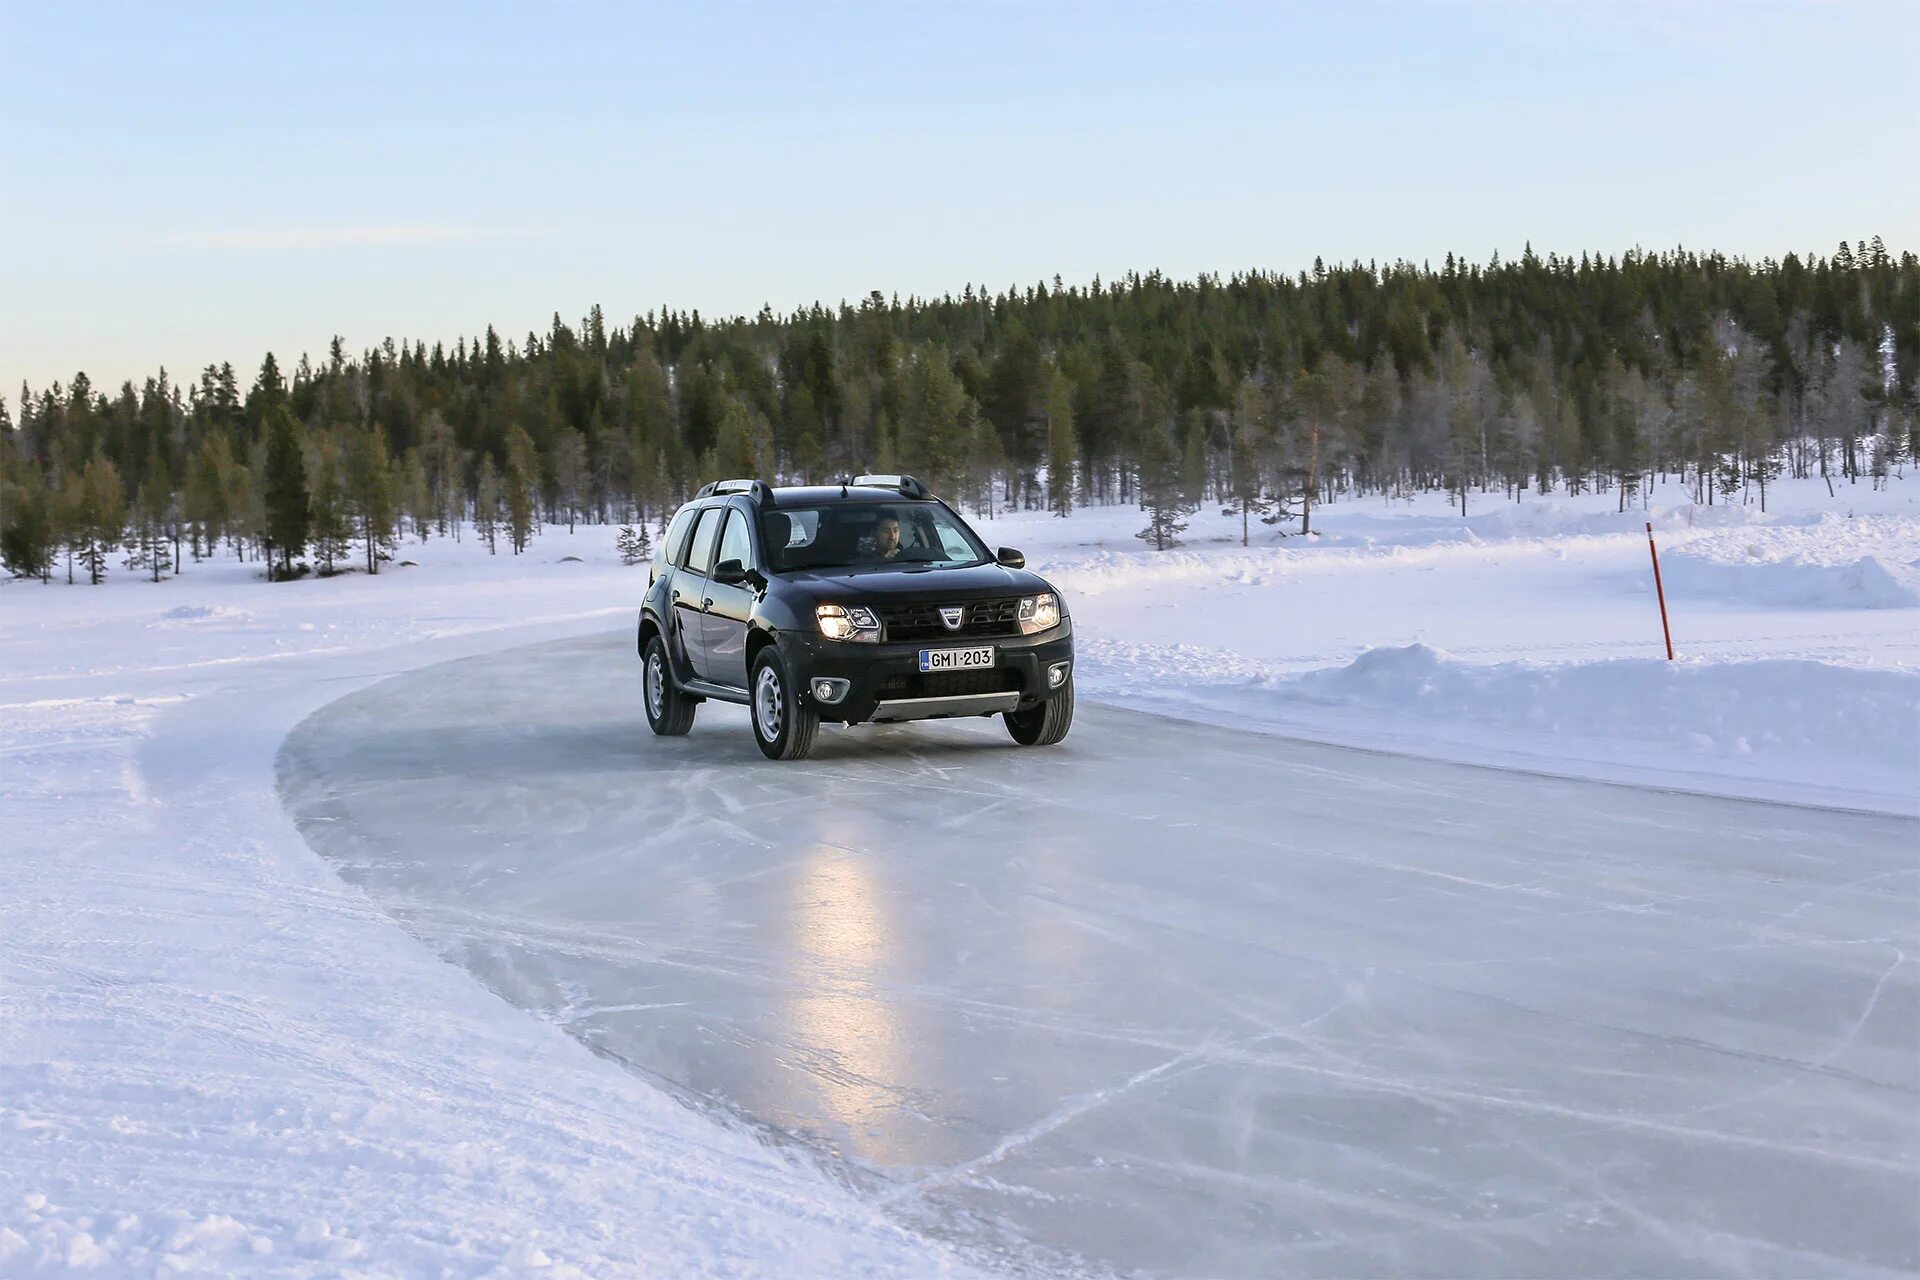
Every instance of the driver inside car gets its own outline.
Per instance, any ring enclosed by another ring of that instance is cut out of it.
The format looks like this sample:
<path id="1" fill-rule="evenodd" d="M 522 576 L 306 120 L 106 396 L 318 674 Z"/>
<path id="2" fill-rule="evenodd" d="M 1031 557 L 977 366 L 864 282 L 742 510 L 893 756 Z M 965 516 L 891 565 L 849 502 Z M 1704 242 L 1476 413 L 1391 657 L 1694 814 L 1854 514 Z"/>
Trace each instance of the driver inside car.
<path id="1" fill-rule="evenodd" d="M 890 511 L 880 514 L 874 526 L 873 539 L 874 553 L 877 559 L 884 561 L 896 560 L 901 556 L 900 522 L 898 516 Z"/>

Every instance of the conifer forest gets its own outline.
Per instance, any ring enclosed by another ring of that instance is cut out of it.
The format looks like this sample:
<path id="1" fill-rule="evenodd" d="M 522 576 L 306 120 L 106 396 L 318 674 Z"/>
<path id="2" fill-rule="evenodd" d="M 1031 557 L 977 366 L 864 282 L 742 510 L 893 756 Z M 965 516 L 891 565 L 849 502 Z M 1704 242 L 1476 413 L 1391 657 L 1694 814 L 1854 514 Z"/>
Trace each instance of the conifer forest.
<path id="1" fill-rule="evenodd" d="M 500 554 L 523 552 L 544 525 L 661 524 L 677 503 L 710 478 L 833 481 L 861 472 L 910 472 L 969 512 L 1135 504 L 1149 546 L 1176 544 L 1187 512 L 1213 504 L 1282 533 L 1311 533 L 1314 504 L 1333 496 L 1444 491 L 1462 513 L 1554 489 L 1614 492 L 1624 508 L 1657 476 L 1683 479 L 1699 503 L 1764 503 L 1780 475 L 1871 485 L 1911 464 L 1920 445 L 1920 259 L 1873 238 L 1818 256 L 1753 261 L 1688 251 L 1334 266 L 1175 281 L 1157 273 L 921 298 L 872 293 L 857 303 L 724 319 L 668 309 L 612 320 L 597 305 L 574 324 L 556 315 L 544 332 L 386 341 L 354 352 L 338 337 L 320 355 L 268 356 L 254 369 L 223 362 L 104 388 L 83 373 L 0 400 L 0 558 L 13 575 L 96 583 L 110 573 L 177 574 L 216 554 L 259 561 L 268 578 L 379 568 L 408 538 L 479 537 Z"/>

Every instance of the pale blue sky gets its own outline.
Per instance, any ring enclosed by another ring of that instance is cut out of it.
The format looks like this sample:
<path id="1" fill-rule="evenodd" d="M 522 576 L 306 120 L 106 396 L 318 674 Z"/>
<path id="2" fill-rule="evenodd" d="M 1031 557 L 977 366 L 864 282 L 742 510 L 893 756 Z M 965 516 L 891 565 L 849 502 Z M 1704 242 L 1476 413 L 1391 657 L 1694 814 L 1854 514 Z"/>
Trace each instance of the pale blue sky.
<path id="1" fill-rule="evenodd" d="M 1176 276 L 1353 259 L 1584 250 L 1685 245 L 1759 257 L 1881 234 L 1893 249 L 1920 248 L 1920 2 L 1526 3 L 1508 0 L 1333 4 L 614 5 L 410 4 L 118 6 L 0 1 L 0 394 L 84 370 L 108 389 L 163 363 L 181 379 L 222 358 L 250 373 L 270 347 L 288 364 L 340 332 L 355 351 L 388 336 L 448 341 L 493 324 L 513 336 L 599 303 L 617 321 L 662 303 L 724 314 L 887 292 L 925 293 L 1158 268 Z"/>

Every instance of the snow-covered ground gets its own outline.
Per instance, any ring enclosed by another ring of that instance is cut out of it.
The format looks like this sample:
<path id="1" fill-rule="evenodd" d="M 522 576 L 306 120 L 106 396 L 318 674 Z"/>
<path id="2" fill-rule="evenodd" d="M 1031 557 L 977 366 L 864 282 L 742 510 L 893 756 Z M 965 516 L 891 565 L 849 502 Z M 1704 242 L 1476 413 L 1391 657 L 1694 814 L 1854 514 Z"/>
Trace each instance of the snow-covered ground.
<path id="1" fill-rule="evenodd" d="M 226 560 L 155 585 L 121 571 L 104 588 L 0 584 L 0 1275 L 220 1273 L 371 1273 L 928 1274 L 963 1268 L 944 1248 L 913 1238 L 813 1168 L 680 1106 L 654 1087 L 503 1003 L 400 931 L 306 849 L 273 794 L 273 753 L 308 712 L 384 676 L 467 654 L 629 626 L 645 572 L 617 563 L 611 529 L 550 530 L 520 559 L 440 540 L 403 550 L 418 566 L 273 587 Z M 1237 522 L 1199 514 L 1180 549 L 1155 554 L 1132 536 L 1139 513 L 1114 508 L 983 521 L 989 540 L 1021 547 L 1070 597 L 1086 696 L 1306 737 L 1673 786 L 1914 813 L 1920 788 L 1920 480 L 1896 480 L 1888 491 L 1781 484 L 1764 519 L 1753 508 L 1691 508 L 1674 488 L 1653 498 L 1681 662 L 1663 661 L 1640 513 L 1614 514 L 1611 495 L 1514 506 L 1488 496 L 1464 522 L 1438 499 L 1328 506 L 1311 541 L 1255 527 L 1256 545 L 1239 547 Z"/>
<path id="2" fill-rule="evenodd" d="M 1440 496 L 1334 504 L 1317 513 L 1313 538 L 1281 537 L 1256 522 L 1243 549 L 1238 518 L 1196 512 L 1179 548 L 1157 554 L 1132 535 L 1143 523 L 1133 510 L 1096 507 L 1063 520 L 1026 512 L 983 524 L 990 538 L 1016 546 L 1067 592 L 1080 634 L 1079 682 L 1087 696 L 1157 711 L 1311 739 L 1658 786 L 1907 813 L 1920 811 L 1920 478 L 1879 490 L 1856 484 L 1829 500 L 1823 483 L 1784 484 L 1770 492 L 1768 515 L 1753 507 L 1695 507 L 1677 485 L 1653 494 L 1650 511 L 1618 513 L 1611 493 L 1510 504 L 1493 495 L 1471 503 L 1465 521 Z M 1678 662 L 1666 662 L 1644 525 L 1651 519 L 1658 539 Z"/>

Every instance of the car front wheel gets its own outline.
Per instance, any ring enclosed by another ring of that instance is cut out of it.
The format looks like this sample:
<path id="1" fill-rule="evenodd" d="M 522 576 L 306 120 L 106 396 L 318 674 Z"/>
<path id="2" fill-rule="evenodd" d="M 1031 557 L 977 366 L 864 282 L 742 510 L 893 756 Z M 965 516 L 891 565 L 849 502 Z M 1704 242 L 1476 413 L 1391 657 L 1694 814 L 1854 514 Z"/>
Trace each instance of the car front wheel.
<path id="1" fill-rule="evenodd" d="M 667 665 L 669 661 L 664 639 L 656 634 L 649 639 L 645 652 L 643 677 L 645 706 L 648 722 L 654 733 L 661 736 L 682 736 L 691 729 L 697 704 L 674 685 Z"/>
<path id="2" fill-rule="evenodd" d="M 797 760 L 805 758 L 812 748 L 819 726 L 818 714 L 814 709 L 801 703 L 798 689 L 790 679 L 776 649 L 770 646 L 760 652 L 755 662 L 751 686 L 750 716 L 756 741 L 764 755 L 773 760 Z"/>
<path id="3" fill-rule="evenodd" d="M 1074 710 L 1074 684 L 1070 673 L 1065 684 L 1055 695 L 1039 705 L 1025 710 L 1004 713 L 1005 724 L 1011 737 L 1021 746 L 1050 746 L 1058 743 L 1067 735 L 1072 722 Z"/>

